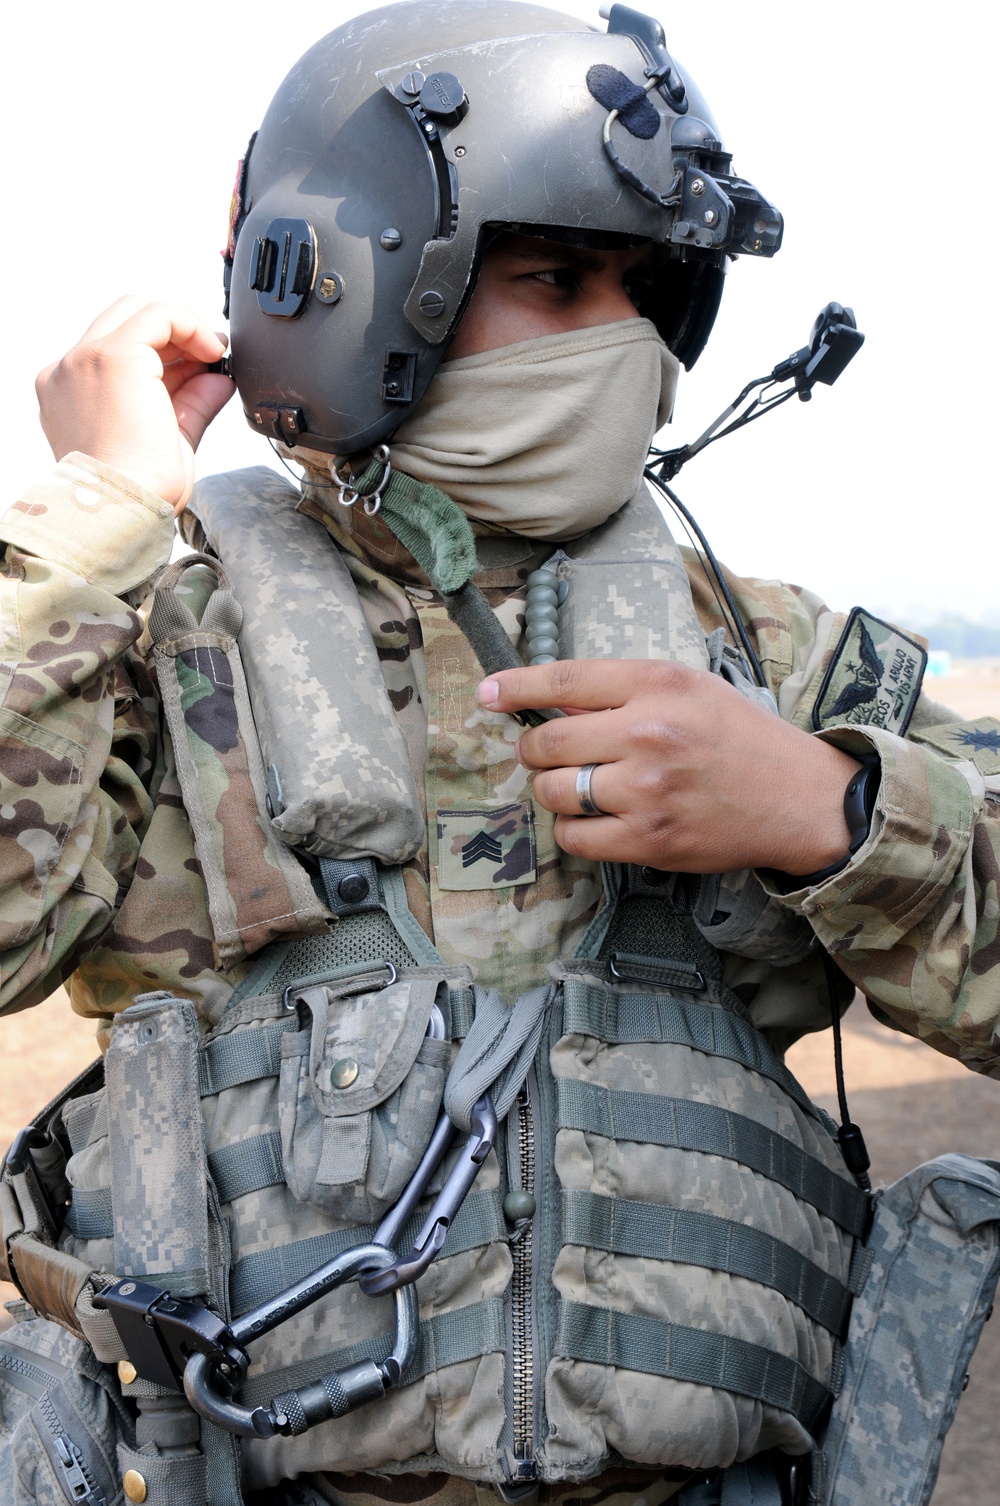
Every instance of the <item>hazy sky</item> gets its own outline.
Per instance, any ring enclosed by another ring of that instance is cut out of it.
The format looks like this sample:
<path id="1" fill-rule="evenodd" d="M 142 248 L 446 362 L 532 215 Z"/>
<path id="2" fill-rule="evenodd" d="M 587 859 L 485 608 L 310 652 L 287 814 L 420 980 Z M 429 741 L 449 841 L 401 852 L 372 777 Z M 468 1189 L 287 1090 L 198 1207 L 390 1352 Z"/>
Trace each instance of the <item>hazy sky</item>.
<path id="1" fill-rule="evenodd" d="M 1000 607 L 994 560 L 997 491 L 990 420 L 997 342 L 995 141 L 996 9 L 987 5 L 920 6 L 898 0 L 773 0 L 765 7 L 734 0 L 687 6 L 660 2 L 669 47 L 696 77 L 721 126 L 735 166 L 783 210 L 785 246 L 773 262 L 742 258 L 731 272 L 715 334 L 694 372 L 682 379 L 670 443 L 693 439 L 742 386 L 804 342 L 815 314 L 831 298 L 853 306 L 868 343 L 834 389 L 819 388 L 809 406 L 795 402 L 693 461 L 676 485 L 724 560 L 737 570 L 799 580 L 845 608 L 857 601 L 905 618 L 915 605 L 980 614 Z M 121 0 L 48 0 L 5 21 L 0 100 L 4 126 L 5 221 L 0 272 L 7 332 L 1 408 L 9 427 L 5 485 L 20 488 L 51 461 L 36 419 L 34 372 L 73 342 L 96 312 L 125 290 L 185 300 L 220 324 L 221 247 L 235 164 L 285 71 L 316 38 L 365 6 L 306 0 L 288 4 L 178 0 L 152 8 Z M 233 401 L 198 454 L 202 473 L 271 459 Z M 563 8 L 597 23 L 597 6 L 569 4 Z"/>

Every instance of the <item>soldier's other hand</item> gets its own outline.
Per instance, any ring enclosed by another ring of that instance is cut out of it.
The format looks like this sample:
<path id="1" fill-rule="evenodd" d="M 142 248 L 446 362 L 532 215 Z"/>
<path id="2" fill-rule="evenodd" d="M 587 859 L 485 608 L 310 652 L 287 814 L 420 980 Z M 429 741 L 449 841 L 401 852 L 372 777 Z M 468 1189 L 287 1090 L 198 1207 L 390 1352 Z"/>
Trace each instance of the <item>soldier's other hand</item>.
<path id="1" fill-rule="evenodd" d="M 116 468 L 181 511 L 190 496 L 194 478 L 194 452 L 209 424 L 236 390 L 232 380 L 205 369 L 224 355 L 225 341 L 187 307 L 127 297 L 117 301 L 94 321 L 77 345 L 37 377 L 36 387 L 43 430 L 57 460 L 76 450 Z"/>
<path id="2" fill-rule="evenodd" d="M 479 686 L 479 701 L 489 709 L 506 712 L 535 707 L 560 707 L 576 712 L 525 732 L 518 741 L 518 760 L 533 773 L 534 798 L 556 814 L 555 837 L 566 852 L 592 859 L 637 863 L 668 871 L 719 872 L 767 866 L 803 876 L 845 857 L 850 837 L 843 813 L 844 790 L 859 764 L 846 753 L 794 727 L 744 697 L 717 676 L 671 663 L 640 661 L 567 661 L 498 673 Z M 590 796 L 604 814 L 583 817 L 576 789 L 579 768 L 594 763 Z"/>

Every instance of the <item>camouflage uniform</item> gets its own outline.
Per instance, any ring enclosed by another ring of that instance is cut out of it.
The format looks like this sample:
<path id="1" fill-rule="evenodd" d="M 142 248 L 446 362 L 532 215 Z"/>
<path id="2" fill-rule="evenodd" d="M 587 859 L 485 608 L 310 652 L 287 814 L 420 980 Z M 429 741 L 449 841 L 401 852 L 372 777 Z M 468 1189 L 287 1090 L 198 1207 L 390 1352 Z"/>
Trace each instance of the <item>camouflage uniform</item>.
<path id="1" fill-rule="evenodd" d="M 153 988 L 192 998 L 205 1021 L 216 1022 L 250 961 L 221 970 L 205 884 L 182 801 L 170 739 L 164 734 L 139 603 L 170 551 L 171 508 L 85 457 L 72 457 L 6 512 L 0 530 L 8 545 L 2 585 L 5 693 L 0 840 L 4 847 L 2 1007 L 26 1007 L 66 980 L 77 1012 L 103 1020 Z M 478 981 L 512 998 L 536 984 L 553 957 L 572 952 L 602 899 L 597 869 L 555 847 L 552 815 L 530 801 L 529 777 L 512 755 L 519 728 L 507 717 L 480 709 L 472 692 L 481 675 L 471 649 L 400 544 L 376 521 L 331 516 L 325 493 L 310 487 L 302 508 L 337 539 L 345 553 L 430 820 L 424 846 L 404 870 L 409 907 L 448 963 L 471 963 Z M 854 713 L 831 737 L 851 751 L 878 750 L 884 773 L 871 837 L 845 871 L 815 888 L 780 896 L 787 911 L 804 914 L 840 966 L 890 1019 L 984 1073 L 1000 1076 L 994 1040 L 997 853 L 1000 849 L 996 802 L 1000 761 L 988 728 L 963 728 L 925 698 L 917 704 L 906 741 Z M 814 706 L 838 691 L 828 677 L 846 622 L 796 587 L 731 579 L 782 716 L 809 730 Z M 781 969 L 752 957 L 724 954 L 725 980 L 777 1047 L 827 1022 L 828 1006 L 817 967 L 802 958 Z M 550 552 L 549 546 L 485 537 L 478 580 L 514 643 L 521 637 L 525 578 Z M 707 634 L 722 622 L 693 555 L 686 560 L 699 618 Z M 461 856 L 469 838 L 481 833 L 486 849 L 473 882 Z M 372 1495 L 371 1480 L 341 1481 L 332 1489 L 338 1498 Z M 605 1479 L 585 1494 L 627 1491 L 629 1482 Z M 385 1487 L 415 1499 L 412 1476 Z M 469 1500 L 476 1488 L 466 1483 L 445 1489 Z M 445 1498 L 436 1480 L 426 1493 Z M 640 1487 L 652 1503 L 648 1474 Z"/>
<path id="2" fill-rule="evenodd" d="M 206 1015 L 218 1016 L 240 971 L 220 977 L 206 915 L 206 899 L 169 747 L 161 732 L 155 688 L 143 656 L 141 600 L 170 552 L 172 509 L 125 478 L 75 456 L 6 511 L 0 530 L 8 545 L 2 581 L 4 803 L 1 807 L 3 968 L 0 1007 L 24 1008 L 67 981 L 75 1010 L 96 1019 L 112 1016 L 138 992 L 160 987 L 194 999 Z M 471 960 L 481 981 L 513 995 L 534 982 L 545 962 L 581 935 L 599 897 L 593 865 L 558 852 L 549 813 L 534 804 L 521 830 L 507 830 L 504 807 L 525 801 L 529 777 L 512 756 L 519 729 L 508 717 L 479 709 L 472 692 L 481 675 L 470 649 L 403 549 L 377 522 L 349 536 L 313 490 L 304 507 L 336 536 L 346 553 L 427 808 L 438 813 L 423 850 L 406 868 L 409 905 L 447 959 Z M 882 783 L 872 836 L 845 871 L 815 888 L 783 896 L 786 906 L 804 913 L 841 968 L 891 1021 L 987 1075 L 1000 1075 L 995 1037 L 1000 761 L 995 730 L 957 725 L 946 710 L 921 697 L 905 740 L 872 725 L 822 733 L 853 752 L 875 746 L 883 763 Z M 782 716 L 806 728 L 845 619 L 799 587 L 730 577 Z M 775 980 L 750 960 L 732 958 L 727 975 L 760 1026 L 787 1039 L 824 1021 L 802 998 L 792 977 Z M 502 856 L 486 888 L 470 889 L 453 857 L 464 830 L 450 809 L 489 806 Z M 513 640 L 518 640 L 524 577 L 551 551 L 525 541 L 522 558 L 482 571 L 479 580 Z M 693 555 L 686 556 L 696 609 L 707 632 L 720 625 L 722 617 Z"/>

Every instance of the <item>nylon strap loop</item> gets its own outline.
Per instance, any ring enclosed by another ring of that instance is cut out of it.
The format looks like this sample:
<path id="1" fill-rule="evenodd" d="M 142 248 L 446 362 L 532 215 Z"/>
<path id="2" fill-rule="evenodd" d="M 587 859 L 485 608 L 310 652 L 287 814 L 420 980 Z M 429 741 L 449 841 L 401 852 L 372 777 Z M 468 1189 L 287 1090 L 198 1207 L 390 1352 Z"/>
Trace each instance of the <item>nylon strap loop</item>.
<path id="1" fill-rule="evenodd" d="M 561 1302 L 554 1353 L 565 1358 L 708 1386 L 751 1397 L 792 1415 L 812 1433 L 832 1399 L 829 1391 L 797 1362 L 757 1344 L 713 1332 L 687 1327 L 632 1313 L 607 1310 L 572 1302 Z"/>
<path id="2" fill-rule="evenodd" d="M 559 1126 L 619 1140 L 643 1142 L 721 1156 L 741 1164 L 783 1186 L 838 1224 L 844 1231 L 863 1238 L 868 1222 L 868 1198 L 859 1188 L 780 1135 L 746 1117 L 709 1104 L 651 1094 L 607 1090 L 595 1084 L 562 1078 L 557 1080 Z"/>

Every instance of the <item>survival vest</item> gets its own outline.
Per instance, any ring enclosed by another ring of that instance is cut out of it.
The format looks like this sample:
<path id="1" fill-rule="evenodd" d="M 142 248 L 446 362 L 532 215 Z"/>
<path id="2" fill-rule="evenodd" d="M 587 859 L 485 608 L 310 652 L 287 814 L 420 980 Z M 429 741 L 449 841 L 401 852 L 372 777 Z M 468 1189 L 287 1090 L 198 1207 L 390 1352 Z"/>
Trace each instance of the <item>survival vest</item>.
<path id="1" fill-rule="evenodd" d="M 11 1268 L 37 1310 L 85 1337 L 100 1360 L 123 1359 L 122 1328 L 102 1305 L 102 1286 L 151 1284 L 177 1301 L 202 1297 L 227 1322 L 260 1309 L 322 1266 L 365 1244 L 407 1191 L 445 1105 L 461 1140 L 426 1187 L 430 1199 L 447 1183 L 486 1094 L 493 1095 L 500 1130 L 467 1196 L 446 1224 L 441 1252 L 415 1284 L 420 1316 L 411 1361 L 386 1395 L 346 1411 L 350 1375 L 388 1363 L 406 1317 L 399 1299 L 343 1283 L 249 1344 L 252 1363 L 233 1400 L 248 1415 L 269 1405 L 287 1426 L 240 1442 L 239 1478 L 213 1423 L 201 1431 L 205 1493 L 222 1502 L 310 1471 L 447 1472 L 494 1483 L 509 1500 L 542 1481 L 580 1481 L 625 1462 L 684 1479 L 774 1450 L 797 1457 L 816 1449 L 841 1384 L 852 1295 L 862 1289 L 870 1203 L 846 1171 L 831 1120 L 811 1103 L 729 988 L 691 887 L 646 870 L 605 868 L 606 901 L 573 957 L 556 959 L 533 991 L 513 1003 L 477 986 L 470 969 L 446 966 L 407 909 L 399 865 L 420 843 L 413 784 L 350 577 L 324 532 L 295 510 L 296 492 L 260 470 L 200 487 L 196 508 L 213 556 L 172 568 L 158 590 L 150 621 L 164 706 L 223 963 L 244 958 L 251 927 L 269 938 L 219 1022 L 205 1032 L 190 1001 L 150 994 L 115 1020 L 103 1085 L 72 1097 L 59 1112 L 71 1153 L 63 1171 L 69 1201 L 62 1230 L 25 1169 L 4 1187 Z M 638 499 L 597 533 L 559 553 L 558 570 L 571 583 L 561 630 L 566 655 L 667 657 L 707 668 L 711 662 L 675 548 L 650 501 Z M 226 754 L 240 790 L 275 883 L 251 894 L 233 870 L 234 831 L 219 814 L 217 770 L 187 709 L 235 729 Z M 744 875 L 741 925 L 726 945 L 784 962 L 809 952 L 809 929 Z M 176 589 L 192 568 L 212 570 L 218 582 L 197 614 Z M 119 1462 L 156 1480 L 154 1450 L 122 1441 Z M 401 1253 L 420 1235 L 426 1199 L 392 1242 Z M 274 591 L 273 558 L 295 567 L 292 596 Z M 383 754 L 358 776 L 351 738 Z M 296 846 L 318 861 L 318 891 L 291 852 Z M 142 1400 L 160 1392 L 141 1376 L 124 1389 Z M 322 1375 L 328 1409 L 305 1392 Z M 325 618 L 341 624 L 334 635 L 309 630 Z"/>

